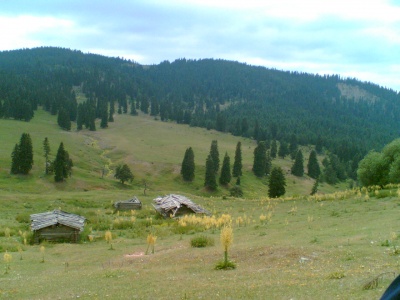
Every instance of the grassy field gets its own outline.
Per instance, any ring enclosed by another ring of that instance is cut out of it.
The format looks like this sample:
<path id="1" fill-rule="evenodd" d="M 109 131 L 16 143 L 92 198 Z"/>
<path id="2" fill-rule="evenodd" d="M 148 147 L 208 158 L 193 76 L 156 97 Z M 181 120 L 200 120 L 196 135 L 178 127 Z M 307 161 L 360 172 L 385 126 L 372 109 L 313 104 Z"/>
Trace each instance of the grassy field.
<path id="1" fill-rule="evenodd" d="M 267 180 L 255 178 L 251 173 L 254 145 L 253 141 L 211 131 L 156 121 L 147 117 L 116 116 L 116 122 L 110 124 L 110 128 L 93 132 L 61 132 L 55 124 L 55 117 L 39 110 L 31 123 L 0 120 L 2 139 L 0 146 L 0 299 L 291 299 L 378 299 L 398 271 L 400 250 L 398 209 L 400 204 L 398 186 L 380 190 L 344 191 L 343 186 L 322 186 L 317 197 L 308 197 L 313 181 L 306 177 L 300 179 L 287 175 L 287 194 L 284 199 L 267 199 Z M 206 226 L 207 220 L 200 221 L 196 224 L 160 219 L 150 205 L 154 197 L 172 192 L 184 194 L 212 212 L 216 219 L 229 220 L 233 228 L 234 240 L 228 255 L 237 265 L 236 270 L 222 271 L 213 270 L 215 266 L 223 257 L 219 225 Z M 32 245 L 24 243 L 24 235 L 29 239 L 29 215 L 58 208 L 85 216 L 88 221 L 80 244 L 52 244 Z M 204 164 L 212 140 L 217 140 L 221 156 L 227 151 L 233 160 L 236 143 L 241 140 L 245 173 L 241 182 L 246 196 L 242 199 L 228 197 L 229 190 L 222 188 L 212 195 L 203 190 Z M 44 136 L 49 138 L 53 156 L 62 140 L 74 162 L 73 175 L 66 183 L 55 184 L 50 176 L 44 176 L 44 161 L 42 147 Z M 29 176 L 9 176 L 10 156 L 13 148 L 23 132 L 29 132 L 33 140 L 35 165 Z M 194 149 L 196 165 L 196 181 L 191 184 L 183 183 L 178 176 L 185 149 L 190 146 Z M 102 179 L 102 169 L 110 170 L 122 161 L 131 166 L 135 179 L 132 185 L 123 186 L 114 179 L 111 171 Z M 141 211 L 116 214 L 112 208 L 113 201 L 127 199 L 136 194 L 144 204 Z M 202 234 L 215 241 L 215 245 L 203 248 L 192 248 L 190 240 Z M 146 238 L 149 233 L 156 235 L 155 253 L 145 255 L 147 247 Z M 274 160 L 273 164 L 288 170 L 292 162 L 288 160 Z M 107 229 L 113 233 L 112 247 L 103 239 Z M 149 183 L 147 193 L 143 196 L 143 181 Z M 4 253 L 11 254 L 13 260 L 5 262 Z M 366 283 L 372 283 L 373 289 L 362 289 Z"/>

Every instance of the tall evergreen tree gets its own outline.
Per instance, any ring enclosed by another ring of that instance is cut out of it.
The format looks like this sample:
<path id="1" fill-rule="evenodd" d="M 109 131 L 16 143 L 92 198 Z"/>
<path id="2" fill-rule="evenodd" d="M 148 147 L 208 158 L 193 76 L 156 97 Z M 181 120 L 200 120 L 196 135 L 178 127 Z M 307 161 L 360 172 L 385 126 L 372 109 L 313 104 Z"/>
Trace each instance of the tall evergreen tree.
<path id="1" fill-rule="evenodd" d="M 205 181 L 204 186 L 210 190 L 215 190 L 217 189 L 217 185 L 215 169 L 213 160 L 211 154 L 209 154 L 206 161 L 206 166 Z"/>
<path id="2" fill-rule="evenodd" d="M 227 152 L 226 151 L 223 162 L 221 170 L 221 174 L 219 179 L 219 183 L 222 185 L 226 185 L 229 183 L 230 183 L 232 177 L 230 167 L 231 169 L 230 162 L 230 157 L 229 157 Z"/>
<path id="3" fill-rule="evenodd" d="M 241 142 L 239 141 L 236 146 L 234 162 L 232 173 L 233 177 L 238 177 L 242 176 L 242 155 L 241 146 Z"/>
<path id="4" fill-rule="evenodd" d="M 285 141 L 281 141 L 280 144 L 279 150 L 278 152 L 278 156 L 284 159 L 289 153 L 289 150 L 288 145 Z"/>
<path id="5" fill-rule="evenodd" d="M 319 154 L 321 154 L 323 149 L 323 144 L 322 137 L 319 135 L 317 139 L 315 147 L 315 151 Z"/>
<path id="6" fill-rule="evenodd" d="M 19 149 L 19 173 L 24 174 L 28 174 L 31 169 L 32 169 L 33 163 L 33 150 L 32 141 L 30 135 L 27 133 L 23 133 L 20 140 Z"/>
<path id="7" fill-rule="evenodd" d="M 113 116 L 115 112 L 115 105 L 113 100 L 110 100 L 110 105 L 109 103 L 110 108 L 109 111 L 109 115 L 108 122 L 114 122 L 114 118 Z"/>
<path id="8" fill-rule="evenodd" d="M 20 145 L 16 144 L 13 151 L 11 155 L 12 158 L 11 169 L 10 173 L 13 174 L 17 174 L 20 172 L 19 169 L 19 160 L 20 156 L 19 151 L 19 146 Z"/>
<path id="9" fill-rule="evenodd" d="M 49 166 L 50 162 L 49 161 L 50 147 L 49 142 L 47 137 L 46 136 L 43 142 L 43 146 L 45 161 L 45 174 L 47 175 L 49 172 Z"/>
<path id="10" fill-rule="evenodd" d="M 277 143 L 275 139 L 274 140 L 273 139 L 271 143 L 271 147 L 270 154 L 272 159 L 273 159 L 277 157 Z"/>
<path id="11" fill-rule="evenodd" d="M 265 173 L 266 155 L 266 151 L 265 142 L 259 142 L 257 146 L 254 150 L 254 156 L 253 165 L 252 169 L 254 174 L 258 177 L 262 177 Z"/>
<path id="12" fill-rule="evenodd" d="M 100 127 L 103 128 L 103 129 L 108 127 L 108 111 L 106 106 L 103 110 L 101 120 Z"/>
<path id="13" fill-rule="evenodd" d="M 69 113 L 66 109 L 62 108 L 59 109 L 57 121 L 59 126 L 63 129 L 69 131 L 71 128 L 71 122 Z"/>
<path id="14" fill-rule="evenodd" d="M 313 149 L 310 153 L 308 162 L 307 167 L 308 171 L 308 175 L 312 178 L 316 179 L 320 176 L 321 172 L 317 157 L 316 151 L 314 150 Z"/>
<path id="15" fill-rule="evenodd" d="M 304 162 L 303 155 L 301 150 L 298 150 L 296 155 L 294 163 L 291 169 L 291 174 L 300 177 L 304 175 Z"/>
<path id="16" fill-rule="evenodd" d="M 82 103 L 81 102 L 78 106 L 77 119 L 77 130 L 82 130 L 83 126 L 86 122 L 86 114 L 85 105 Z"/>
<path id="17" fill-rule="evenodd" d="M 53 162 L 54 168 L 54 172 L 55 176 L 54 178 L 56 182 L 61 182 L 65 179 L 71 176 L 71 170 L 73 165 L 72 161 L 69 156 L 68 152 L 66 151 L 64 147 L 63 142 L 61 142 L 59 147 L 57 153 L 54 163 Z"/>
<path id="18" fill-rule="evenodd" d="M 286 184 L 286 180 L 283 171 L 280 167 L 274 167 L 271 172 L 271 173 L 269 181 L 269 187 L 268 194 L 270 198 L 276 198 L 284 195 L 286 191 L 285 188 Z"/>
<path id="19" fill-rule="evenodd" d="M 289 150 L 290 155 L 292 160 L 296 157 L 298 149 L 298 145 L 297 138 L 295 134 L 292 134 L 290 139 Z"/>
<path id="20" fill-rule="evenodd" d="M 217 140 L 213 140 L 211 144 L 210 150 L 210 154 L 213 161 L 214 171 L 217 174 L 219 170 L 219 166 L 220 162 L 219 155 L 218 144 Z"/>
<path id="21" fill-rule="evenodd" d="M 266 153 L 265 171 L 266 176 L 267 175 L 271 175 L 270 174 L 272 166 L 272 159 L 270 153 L 269 149 Z"/>
<path id="22" fill-rule="evenodd" d="M 193 181 L 195 176 L 195 170 L 194 153 L 192 147 L 189 147 L 185 152 L 184 158 L 182 162 L 181 169 L 181 174 L 184 180 L 187 181 Z"/>

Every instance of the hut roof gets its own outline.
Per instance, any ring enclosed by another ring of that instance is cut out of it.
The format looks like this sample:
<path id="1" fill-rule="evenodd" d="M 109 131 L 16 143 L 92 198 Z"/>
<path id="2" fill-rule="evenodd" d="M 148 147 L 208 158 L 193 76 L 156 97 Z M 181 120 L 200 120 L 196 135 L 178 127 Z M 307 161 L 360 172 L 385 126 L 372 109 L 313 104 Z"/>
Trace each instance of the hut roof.
<path id="1" fill-rule="evenodd" d="M 114 203 L 114 207 L 119 208 L 117 207 L 121 204 L 136 205 L 141 206 L 141 202 L 136 196 L 134 197 L 133 198 L 128 200 L 120 201 Z"/>
<path id="2" fill-rule="evenodd" d="M 184 196 L 173 194 L 171 194 L 164 197 L 159 197 L 154 199 L 155 204 L 152 205 L 159 213 L 166 217 L 170 216 L 175 217 L 176 214 L 182 206 L 185 206 L 191 210 L 195 213 L 210 215 L 209 211 L 196 204 L 186 197 Z"/>
<path id="3" fill-rule="evenodd" d="M 54 211 L 35 214 L 30 215 L 31 223 L 31 228 L 33 231 L 41 229 L 52 225 L 61 224 L 73 228 L 78 229 L 82 231 L 84 226 L 85 218 L 81 216 L 69 213 L 59 210 L 52 210 Z"/>

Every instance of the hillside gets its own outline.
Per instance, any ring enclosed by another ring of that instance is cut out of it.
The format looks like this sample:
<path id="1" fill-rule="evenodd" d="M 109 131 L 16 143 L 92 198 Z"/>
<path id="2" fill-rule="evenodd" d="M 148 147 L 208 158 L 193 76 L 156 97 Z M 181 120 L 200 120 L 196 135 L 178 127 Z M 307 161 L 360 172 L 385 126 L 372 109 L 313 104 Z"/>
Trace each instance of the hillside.
<path id="1" fill-rule="evenodd" d="M 111 58 L 58 48 L 35 48 L 0 52 L 0 87 L 1 117 L 30 120 L 39 104 L 51 113 L 56 115 L 62 107 L 69 112 L 71 120 L 80 122 L 78 103 L 88 102 L 88 118 L 102 118 L 106 115 L 114 115 L 114 106 L 118 112 L 136 115 L 138 110 L 165 121 L 173 121 L 197 127 L 212 129 L 258 140 L 275 140 L 287 142 L 295 135 L 300 145 L 319 144 L 337 155 L 344 162 L 352 162 L 356 165 L 360 158 L 370 149 L 378 149 L 398 136 L 400 105 L 400 97 L 397 92 L 369 83 L 332 76 L 324 76 L 256 67 L 236 62 L 212 59 L 192 60 L 180 59 L 173 62 L 166 61 L 158 65 L 142 66 L 134 62 L 118 58 Z"/>

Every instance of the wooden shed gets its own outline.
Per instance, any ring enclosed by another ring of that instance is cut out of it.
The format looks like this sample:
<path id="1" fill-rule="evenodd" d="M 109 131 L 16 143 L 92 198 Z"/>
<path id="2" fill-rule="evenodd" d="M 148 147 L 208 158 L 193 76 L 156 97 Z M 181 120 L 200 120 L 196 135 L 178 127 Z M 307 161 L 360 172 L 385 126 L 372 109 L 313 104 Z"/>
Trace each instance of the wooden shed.
<path id="1" fill-rule="evenodd" d="M 69 242 L 75 243 L 79 241 L 80 237 L 80 234 L 83 230 L 86 219 L 84 217 L 59 210 L 54 210 L 54 211 L 35 214 L 30 215 L 31 223 L 31 229 L 33 232 L 34 242 L 38 243 L 44 240 L 48 241 Z"/>
<path id="2" fill-rule="evenodd" d="M 164 197 L 159 197 L 154 199 L 153 202 L 154 202 L 153 206 L 157 212 L 164 216 L 165 218 L 169 217 L 173 218 L 175 217 L 179 217 L 186 214 L 199 214 L 212 215 L 209 211 L 196 204 L 186 197 L 184 196 L 173 194 L 171 194 Z"/>
<path id="3" fill-rule="evenodd" d="M 115 202 L 114 205 L 115 209 L 118 210 L 138 210 L 142 208 L 142 204 L 139 199 L 135 196 L 134 198 L 128 200 Z"/>

